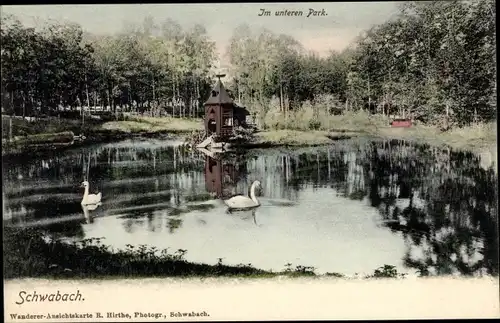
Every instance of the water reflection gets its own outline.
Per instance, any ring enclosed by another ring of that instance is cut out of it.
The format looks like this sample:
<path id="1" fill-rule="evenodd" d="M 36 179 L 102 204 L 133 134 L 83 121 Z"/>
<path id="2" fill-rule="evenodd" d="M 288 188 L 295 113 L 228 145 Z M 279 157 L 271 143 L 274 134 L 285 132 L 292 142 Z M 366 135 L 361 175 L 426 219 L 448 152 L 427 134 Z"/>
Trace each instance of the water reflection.
<path id="1" fill-rule="evenodd" d="M 244 197 L 251 193 L 251 186 L 247 193 L 242 189 L 242 185 L 238 185 L 240 181 L 245 183 L 247 179 L 247 161 L 243 153 L 234 153 L 216 154 L 204 149 L 199 149 L 205 156 L 205 171 L 204 169 L 206 187 L 207 191 L 227 205 L 227 201 L 238 196 Z M 226 214 L 232 214 L 250 211 L 251 216 L 240 217 L 246 219 L 252 218 L 256 225 L 256 210 L 245 210 L 245 208 L 237 209 L 227 207 Z"/>
<path id="2" fill-rule="evenodd" d="M 95 214 L 93 215 L 92 216 L 91 211 L 95 211 L 98 207 L 102 205 L 102 203 L 96 203 L 98 204 L 85 205 L 81 204 L 82 208 L 87 225 L 88 224 L 92 224 L 94 221 Z"/>
<path id="3" fill-rule="evenodd" d="M 237 191 L 240 187 L 236 184 L 241 180 L 245 181 L 247 176 L 246 161 L 243 156 L 243 154 L 223 154 L 216 155 L 199 150 L 205 155 L 205 168 L 204 170 L 206 187 L 207 191 L 213 194 L 218 198 L 225 199 L 237 194 L 243 193 Z"/>
<path id="4" fill-rule="evenodd" d="M 251 220 L 257 226 L 262 226 L 257 223 L 257 219 L 256 215 L 257 211 L 254 207 L 254 209 L 248 210 L 240 210 L 236 211 L 229 209 L 226 210 L 226 213 L 232 215 L 236 215 L 242 219 L 245 220 Z"/>
<path id="5" fill-rule="evenodd" d="M 210 263 L 219 256 L 237 263 L 251 263 L 266 269 L 282 269 L 286 262 L 315 266 L 320 270 L 352 272 L 369 271 L 385 263 L 431 275 L 453 274 L 470 275 L 483 273 L 498 274 L 498 251 L 497 178 L 493 169 L 482 169 L 480 158 L 472 153 L 412 145 L 403 141 L 382 141 L 378 142 L 344 141 L 330 147 L 299 149 L 291 151 L 268 150 L 250 151 L 240 154 L 211 156 L 184 148 L 174 143 L 147 140 L 142 142 L 131 141 L 50 154 L 44 160 L 4 161 L 4 223 L 8 225 L 35 226 L 54 234 L 78 239 L 95 236 L 106 236 L 106 242 L 118 247 L 133 241 L 163 247 L 187 249 L 190 260 Z M 222 200 L 236 194 L 248 194 L 250 186 L 255 179 L 263 183 L 262 206 L 257 210 L 235 214 L 226 214 Z M 105 192 L 101 207 L 93 210 L 81 210 L 79 184 L 88 167 L 90 185 Z M 270 248 L 266 254 L 261 253 L 264 245 Z"/>

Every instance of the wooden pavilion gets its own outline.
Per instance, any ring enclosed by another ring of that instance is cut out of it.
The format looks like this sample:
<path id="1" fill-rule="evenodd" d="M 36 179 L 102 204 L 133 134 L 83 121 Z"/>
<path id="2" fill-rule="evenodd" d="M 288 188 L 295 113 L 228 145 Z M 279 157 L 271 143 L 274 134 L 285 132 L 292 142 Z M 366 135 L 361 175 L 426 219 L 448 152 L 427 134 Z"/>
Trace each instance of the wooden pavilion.
<path id="1" fill-rule="evenodd" d="M 226 76 L 223 74 L 219 74 L 217 83 L 212 90 L 209 99 L 204 103 L 205 111 L 205 120 L 204 118 L 205 130 L 208 136 L 216 135 L 223 140 L 229 138 L 233 133 L 233 128 L 239 126 L 246 126 L 246 116 L 250 115 L 246 109 L 235 104 L 233 100 L 228 93 L 221 81 L 221 77 Z"/>

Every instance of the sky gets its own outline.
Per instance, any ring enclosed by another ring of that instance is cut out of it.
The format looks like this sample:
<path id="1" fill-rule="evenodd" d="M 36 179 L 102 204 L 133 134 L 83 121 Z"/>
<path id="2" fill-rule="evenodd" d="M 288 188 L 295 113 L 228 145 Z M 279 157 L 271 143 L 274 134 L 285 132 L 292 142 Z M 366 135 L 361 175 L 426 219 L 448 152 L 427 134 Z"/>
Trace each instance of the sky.
<path id="1" fill-rule="evenodd" d="M 253 29 L 257 30 L 263 27 L 275 33 L 289 34 L 302 43 L 307 50 L 315 51 L 321 55 L 325 55 L 331 50 L 341 50 L 347 47 L 360 32 L 390 19 L 396 12 L 397 2 L 373 2 L 342 2 L 266 3 L 241 3 L 221 4 L 217 3 L 189 4 L 128 4 L 106 5 L 27 5 L 2 6 L 2 12 L 16 15 L 26 26 L 34 26 L 39 21 L 51 20 L 77 22 L 85 30 L 92 33 L 101 34 L 115 33 L 123 29 L 126 24 L 140 24 L 148 14 L 159 23 L 168 18 L 174 19 L 187 29 L 197 23 L 204 25 L 211 39 L 215 40 L 221 63 L 226 64 L 225 50 L 235 27 L 242 24 L 247 24 Z M 288 10 L 303 11 L 303 16 L 274 16 L 276 11 Z M 320 12 L 324 9 L 326 15 L 306 17 L 311 9 Z M 271 16 L 259 16 L 260 8 L 270 12 Z"/>

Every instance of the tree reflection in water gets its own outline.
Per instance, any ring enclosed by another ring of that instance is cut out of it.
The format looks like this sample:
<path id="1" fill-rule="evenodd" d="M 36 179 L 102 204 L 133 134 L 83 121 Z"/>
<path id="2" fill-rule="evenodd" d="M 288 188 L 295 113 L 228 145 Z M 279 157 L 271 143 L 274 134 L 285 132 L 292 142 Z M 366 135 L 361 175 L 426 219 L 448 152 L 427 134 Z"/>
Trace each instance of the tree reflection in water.
<path id="1" fill-rule="evenodd" d="M 395 232 L 401 232 L 408 242 L 408 250 L 404 259 L 406 266 L 418 269 L 422 275 L 437 274 L 457 274 L 468 275 L 485 273 L 498 275 L 498 241 L 496 199 L 497 178 L 493 169 L 486 170 L 480 167 L 478 158 L 471 153 L 446 150 L 440 151 L 426 147 L 413 148 L 408 155 L 408 146 L 403 142 L 392 142 L 381 150 L 379 144 L 373 143 L 369 162 L 364 162 L 365 169 L 370 169 L 375 173 L 369 180 L 371 205 L 378 208 L 383 218 L 387 221 L 385 225 Z"/>
<path id="2" fill-rule="evenodd" d="M 287 150 L 255 150 L 214 158 L 177 146 L 128 144 L 116 145 L 105 145 L 48 155 L 47 160 L 15 161 L 4 161 L 3 175 L 4 179 L 5 208 L 12 214 L 24 214 L 8 221 L 17 224 L 45 218 L 64 218 L 81 211 L 79 203 L 79 192 L 75 185 L 81 182 L 83 163 L 90 153 L 91 186 L 103 191 L 104 202 L 99 214 L 112 214 L 122 216 L 124 229 L 132 233 L 135 226 L 144 226 L 153 231 L 166 228 L 172 233 L 182 227 L 183 215 L 194 210 L 209 210 L 215 206 L 208 204 L 195 204 L 212 198 L 210 192 L 219 197 L 238 193 L 246 195 L 252 182 L 257 179 L 263 183 L 266 198 L 300 201 L 302 191 L 307 188 L 314 190 L 332 188 L 340 195 L 358 203 L 366 203 L 379 211 L 383 226 L 406 239 L 407 250 L 404 260 L 407 267 L 417 269 L 424 275 L 459 274 L 465 275 L 498 274 L 498 256 L 497 177 L 493 169 L 483 169 L 477 156 L 470 153 L 410 144 L 403 141 L 342 141 L 330 147 Z M 79 237 L 83 235 L 82 227 L 86 222 L 82 213 L 82 218 L 49 225 L 44 229 L 62 235 Z"/>
<path id="3" fill-rule="evenodd" d="M 368 142 L 327 148 L 290 152 L 286 156 L 291 173 L 288 183 L 298 192 L 306 186 L 333 188 L 351 200 L 363 200 L 379 210 L 384 225 L 393 232 L 402 234 L 408 246 L 404 262 L 407 267 L 416 269 L 423 275 L 459 274 L 463 275 L 484 274 L 498 275 L 498 220 L 496 203 L 497 177 L 493 169 L 481 168 L 479 158 L 471 153 L 446 149 L 441 150 L 424 145 L 416 146 L 403 141 Z M 264 163 L 249 172 L 258 173 L 266 179 L 273 176 L 268 164 Z"/>

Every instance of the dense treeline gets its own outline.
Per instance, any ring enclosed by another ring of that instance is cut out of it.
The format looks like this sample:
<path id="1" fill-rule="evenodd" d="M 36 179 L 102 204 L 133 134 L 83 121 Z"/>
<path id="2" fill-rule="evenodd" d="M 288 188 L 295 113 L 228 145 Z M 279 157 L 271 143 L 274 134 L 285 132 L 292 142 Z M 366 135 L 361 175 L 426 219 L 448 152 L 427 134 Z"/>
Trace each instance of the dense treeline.
<path id="1" fill-rule="evenodd" d="M 205 29 L 199 25 L 194 26 L 191 30 L 183 31 L 175 21 L 167 20 L 160 26 L 147 16 L 142 25 L 113 36 L 99 36 L 85 34 L 79 25 L 69 24 L 48 24 L 42 28 L 25 28 L 14 16 L 3 16 L 1 33 L 2 49 L 2 80 L 3 108 L 19 115 L 30 115 L 37 110 L 41 110 L 42 114 L 48 114 L 58 107 L 99 106 L 108 106 L 115 110 L 117 106 L 131 110 L 141 110 L 163 106 L 175 107 L 173 113 L 184 116 L 190 115 L 194 116 L 200 107 L 200 98 L 206 97 L 211 85 L 210 69 L 215 58 L 215 44 L 207 38 Z"/>
<path id="2" fill-rule="evenodd" d="M 328 58 L 320 58 L 304 51 L 296 41 L 287 37 L 273 35 L 265 31 L 258 35 L 252 34 L 248 28 L 241 27 L 234 33 L 228 53 L 236 75 L 234 89 L 243 100 L 252 101 L 256 104 L 273 96 L 277 97 L 276 107 L 283 111 L 300 107 L 306 99 L 322 107 L 352 110 L 368 109 L 386 114 L 411 115 L 425 122 L 433 121 L 438 116 L 450 116 L 450 121 L 462 124 L 477 121 L 491 120 L 496 114 L 495 2 L 491 0 L 469 1 L 406 2 L 401 4 L 399 16 L 395 19 L 374 27 L 361 35 L 350 47 L 340 53 L 333 52 Z"/>
<path id="3" fill-rule="evenodd" d="M 309 127 L 318 127 L 326 115 L 348 111 L 368 110 L 379 113 L 413 117 L 426 123 L 443 119 L 461 125 L 476 121 L 488 121 L 496 117 L 495 4 L 493 0 L 402 2 L 398 16 L 363 33 L 345 50 L 322 57 L 306 51 L 299 42 L 289 36 L 274 34 L 268 31 L 253 33 L 247 25 L 236 28 L 228 48 L 232 80 L 228 85 L 234 97 L 259 115 L 260 120 L 292 117 L 299 121 L 308 120 Z M 160 25 L 148 16 L 141 25 L 112 36 L 86 35 L 78 25 L 48 25 L 40 29 L 25 28 L 14 17 L 2 17 L 2 80 L 3 108 L 19 115 L 28 115 L 38 106 L 45 115 L 58 106 L 109 106 L 141 111 L 170 106 L 170 113 L 182 116 L 194 116 L 207 96 L 213 81 L 212 68 L 216 60 L 215 44 L 208 37 L 203 26 L 197 25 L 186 31 L 175 21 L 167 20 Z"/>

